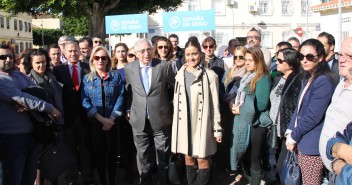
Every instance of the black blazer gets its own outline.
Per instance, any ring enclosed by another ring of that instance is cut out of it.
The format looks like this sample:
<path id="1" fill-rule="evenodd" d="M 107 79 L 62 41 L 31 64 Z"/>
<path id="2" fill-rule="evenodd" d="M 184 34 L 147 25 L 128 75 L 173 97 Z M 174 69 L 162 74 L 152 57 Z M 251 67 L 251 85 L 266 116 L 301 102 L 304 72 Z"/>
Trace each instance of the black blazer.
<path id="1" fill-rule="evenodd" d="M 70 126 L 74 124 L 78 116 L 82 119 L 84 120 L 86 118 L 81 99 L 81 87 L 84 76 L 89 73 L 90 70 L 89 65 L 83 62 L 80 62 L 80 68 L 81 66 L 80 75 L 80 86 L 78 91 L 76 91 L 73 85 L 68 63 L 64 63 L 60 65 L 53 68 L 53 73 L 56 77 L 57 81 L 63 84 L 63 95 L 62 100 L 63 98 L 63 103 L 65 119 L 65 126 Z"/>

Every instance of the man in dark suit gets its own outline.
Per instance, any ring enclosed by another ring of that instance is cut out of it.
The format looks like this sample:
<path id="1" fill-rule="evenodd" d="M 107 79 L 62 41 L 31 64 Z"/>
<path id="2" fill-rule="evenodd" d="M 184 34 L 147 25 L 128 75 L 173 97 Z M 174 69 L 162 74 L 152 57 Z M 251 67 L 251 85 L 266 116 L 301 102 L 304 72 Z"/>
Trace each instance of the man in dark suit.
<path id="1" fill-rule="evenodd" d="M 159 176 L 158 184 L 167 184 L 167 166 L 170 153 L 170 132 L 172 120 L 171 100 L 169 95 L 170 89 L 174 87 L 174 83 L 175 77 L 170 63 L 161 61 L 156 59 L 152 59 L 152 47 L 149 41 L 145 39 L 141 39 L 136 42 L 134 47 L 136 56 L 139 59 L 125 65 L 126 77 L 127 111 L 126 116 L 132 127 L 134 140 L 137 151 L 137 164 L 140 176 L 140 182 L 142 185 L 147 184 L 152 184 L 151 172 L 152 164 L 155 159 L 153 156 L 157 155 L 157 161 Z"/>
<path id="2" fill-rule="evenodd" d="M 323 32 L 318 35 L 318 39 L 324 46 L 325 52 L 326 58 L 325 56 L 325 61 L 328 63 L 329 67 L 334 74 L 337 81 L 338 80 L 340 79 L 339 72 L 339 63 L 337 59 L 335 58 L 335 54 L 334 50 L 335 46 L 335 41 L 334 36 L 326 32 Z"/>
<path id="3" fill-rule="evenodd" d="M 81 101 L 81 86 L 83 77 L 89 72 L 89 65 L 80 61 L 79 58 L 80 53 L 78 43 L 77 41 L 67 41 L 64 46 L 63 50 L 68 62 L 54 67 L 53 72 L 59 82 L 63 84 L 63 97 L 64 115 L 65 125 L 64 130 L 65 134 L 65 138 L 72 151 L 76 153 L 78 157 L 77 161 L 77 165 L 66 172 L 65 180 L 75 183 L 81 183 L 82 181 L 87 183 L 92 180 L 91 159 L 89 145 L 89 126 L 86 122 L 86 115 L 84 112 Z M 81 172 L 81 180 L 78 180 L 79 177 L 77 172 Z"/>

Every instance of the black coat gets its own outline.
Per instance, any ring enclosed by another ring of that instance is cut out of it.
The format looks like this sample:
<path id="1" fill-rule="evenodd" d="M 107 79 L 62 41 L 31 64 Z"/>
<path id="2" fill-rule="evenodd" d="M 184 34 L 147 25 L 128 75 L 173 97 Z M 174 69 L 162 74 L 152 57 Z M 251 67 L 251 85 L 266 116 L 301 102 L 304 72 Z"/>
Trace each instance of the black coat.
<path id="1" fill-rule="evenodd" d="M 302 84 L 302 79 L 303 75 L 300 73 L 291 73 L 287 78 L 282 91 L 281 95 L 281 99 L 278 114 L 279 112 L 280 118 L 280 123 L 276 123 L 280 125 L 280 135 L 283 137 L 289 124 L 298 102 L 298 99 Z M 283 76 L 279 75 L 274 79 L 274 84 L 272 89 L 274 89 L 280 80 L 280 78 Z"/>

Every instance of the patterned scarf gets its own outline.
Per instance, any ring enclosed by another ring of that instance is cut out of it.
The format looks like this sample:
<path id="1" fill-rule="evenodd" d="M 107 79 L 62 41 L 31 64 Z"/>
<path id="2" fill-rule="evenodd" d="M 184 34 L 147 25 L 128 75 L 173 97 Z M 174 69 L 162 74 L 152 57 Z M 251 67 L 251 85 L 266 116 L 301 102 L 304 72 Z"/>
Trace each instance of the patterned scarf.
<path id="1" fill-rule="evenodd" d="M 246 94 L 244 91 L 244 90 L 250 83 L 256 74 L 256 73 L 247 72 L 243 77 L 240 82 L 240 86 L 239 86 L 235 100 L 235 104 L 234 105 L 238 107 L 242 106 L 244 102 Z"/>

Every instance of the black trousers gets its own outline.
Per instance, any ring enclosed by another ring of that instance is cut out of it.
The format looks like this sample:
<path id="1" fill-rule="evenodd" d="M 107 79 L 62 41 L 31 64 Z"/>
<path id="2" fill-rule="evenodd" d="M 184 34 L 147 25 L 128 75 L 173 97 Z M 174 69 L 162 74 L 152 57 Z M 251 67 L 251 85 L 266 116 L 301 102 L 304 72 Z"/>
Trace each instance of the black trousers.
<path id="1" fill-rule="evenodd" d="M 133 128 L 132 129 L 133 133 L 134 141 L 137 151 L 137 165 L 140 176 L 140 185 L 152 185 L 152 175 L 151 171 L 153 166 L 153 161 L 157 160 L 156 161 L 158 168 L 159 185 L 163 185 L 168 183 L 168 175 L 167 171 L 169 156 L 170 158 L 170 132 L 171 128 L 165 130 L 159 131 L 153 131 L 150 125 L 149 120 L 146 120 L 145 127 L 144 131 L 139 131 Z"/>

